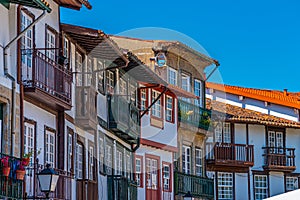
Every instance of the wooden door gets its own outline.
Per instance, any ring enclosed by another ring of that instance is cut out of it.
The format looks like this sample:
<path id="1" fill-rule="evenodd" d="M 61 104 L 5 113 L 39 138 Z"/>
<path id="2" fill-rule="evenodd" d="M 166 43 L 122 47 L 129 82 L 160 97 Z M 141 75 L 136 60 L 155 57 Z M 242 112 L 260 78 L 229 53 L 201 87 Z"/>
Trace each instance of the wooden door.
<path id="1" fill-rule="evenodd" d="M 156 156 L 150 155 L 146 155 L 146 200 L 157 200 L 161 199 L 160 190 L 160 158 Z"/>

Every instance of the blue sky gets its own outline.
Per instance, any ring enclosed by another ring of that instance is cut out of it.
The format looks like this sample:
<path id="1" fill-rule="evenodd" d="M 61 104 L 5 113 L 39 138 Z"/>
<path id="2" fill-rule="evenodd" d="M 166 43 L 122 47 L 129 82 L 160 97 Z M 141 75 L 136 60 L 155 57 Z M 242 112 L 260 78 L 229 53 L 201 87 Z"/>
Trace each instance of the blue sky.
<path id="1" fill-rule="evenodd" d="M 250 1 L 238 0 L 229 0 L 167 1 L 143 1 L 139 0 L 125 1 L 115 1 L 89 0 L 93 6 L 93 10 L 86 10 L 84 7 L 80 12 L 62 8 L 61 15 L 62 22 L 100 29 L 109 34 L 115 34 L 132 29 L 146 27 L 157 27 L 170 29 L 185 34 L 200 43 L 206 50 L 210 56 L 218 60 L 221 64 L 219 71 L 225 84 L 266 89 L 275 89 L 282 90 L 286 88 L 290 91 L 300 91 L 299 77 L 300 73 L 300 1 L 296 0 L 283 1 L 275 0 L 254 0 Z"/>

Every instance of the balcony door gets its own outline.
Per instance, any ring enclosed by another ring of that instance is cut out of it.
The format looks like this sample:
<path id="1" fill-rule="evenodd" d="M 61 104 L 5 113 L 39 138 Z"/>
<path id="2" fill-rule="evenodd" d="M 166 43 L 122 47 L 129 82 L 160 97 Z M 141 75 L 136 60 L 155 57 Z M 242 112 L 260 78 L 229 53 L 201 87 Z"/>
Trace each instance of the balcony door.
<path id="1" fill-rule="evenodd" d="M 84 147 L 82 143 L 78 142 L 76 144 L 76 163 L 75 172 L 77 180 L 76 183 L 76 199 L 81 200 L 87 199 L 85 187 L 84 172 Z"/>
<path id="2" fill-rule="evenodd" d="M 150 155 L 146 155 L 146 200 L 154 200 L 152 199 L 159 200 L 161 197 L 160 192 L 160 167 L 159 163 L 160 161 L 159 157 L 154 156 Z"/>
<path id="3" fill-rule="evenodd" d="M 21 59 L 22 77 L 22 81 L 28 81 L 32 80 L 32 58 L 33 38 L 33 30 L 32 28 L 28 30 L 27 30 L 23 37 L 21 37 L 20 41 Z M 28 14 L 24 11 L 21 11 L 20 16 L 21 17 L 20 22 L 20 32 L 24 30 L 31 24 L 33 20 L 32 16 Z"/>
<path id="4" fill-rule="evenodd" d="M 267 143 L 268 147 L 272 147 L 270 149 L 270 153 L 278 154 L 282 154 L 284 149 L 284 135 L 283 131 L 268 130 L 268 137 Z"/>
<path id="5" fill-rule="evenodd" d="M 46 89 L 50 91 L 47 91 L 51 93 L 56 89 L 55 86 L 55 72 L 53 67 L 51 66 L 56 64 L 54 64 L 54 63 L 56 59 L 55 49 L 56 45 L 56 35 L 54 29 L 47 27 L 46 32 L 46 56 L 49 63 L 52 63 L 52 65 L 45 64 L 45 75 L 46 81 L 48 88 Z"/>

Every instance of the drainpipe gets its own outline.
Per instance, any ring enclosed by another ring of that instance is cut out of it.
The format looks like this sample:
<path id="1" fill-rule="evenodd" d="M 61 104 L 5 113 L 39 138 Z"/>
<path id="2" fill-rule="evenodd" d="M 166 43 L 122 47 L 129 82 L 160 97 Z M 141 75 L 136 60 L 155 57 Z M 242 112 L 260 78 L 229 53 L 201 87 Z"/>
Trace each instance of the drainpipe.
<path id="1" fill-rule="evenodd" d="M 7 51 L 10 46 L 19 39 L 25 34 L 27 30 L 31 29 L 41 18 L 45 16 L 46 12 L 45 9 L 42 14 L 26 28 L 19 34 L 9 42 L 6 46 L 2 47 L 3 49 L 3 57 L 4 75 L 12 81 L 12 92 L 11 115 L 11 144 L 10 155 L 13 155 L 14 143 L 16 128 L 16 81 L 14 77 L 9 73 L 7 63 Z M 20 131 L 21 137 L 21 144 L 22 148 L 20 149 L 20 153 L 22 156 L 23 152 L 23 141 L 22 137 L 23 133 L 23 96 L 22 98 L 23 92 L 21 88 L 20 90 L 20 106 L 21 132 Z"/>

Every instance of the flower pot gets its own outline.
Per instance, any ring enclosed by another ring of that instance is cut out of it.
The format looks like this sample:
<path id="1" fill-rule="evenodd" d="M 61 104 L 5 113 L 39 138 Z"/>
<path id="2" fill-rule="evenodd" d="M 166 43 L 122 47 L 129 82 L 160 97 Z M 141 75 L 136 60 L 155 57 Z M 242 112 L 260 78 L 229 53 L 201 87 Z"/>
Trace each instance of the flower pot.
<path id="1" fill-rule="evenodd" d="M 16 179 L 20 180 L 24 180 L 25 172 L 25 170 L 16 170 Z"/>
<path id="2" fill-rule="evenodd" d="M 7 176 L 6 177 L 9 175 L 10 171 L 10 167 L 3 167 L 2 170 L 3 176 Z"/>
<path id="3" fill-rule="evenodd" d="M 22 158 L 22 161 L 24 166 L 28 166 L 30 161 L 30 158 Z"/>

